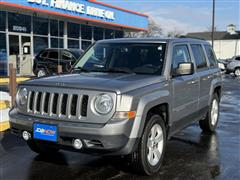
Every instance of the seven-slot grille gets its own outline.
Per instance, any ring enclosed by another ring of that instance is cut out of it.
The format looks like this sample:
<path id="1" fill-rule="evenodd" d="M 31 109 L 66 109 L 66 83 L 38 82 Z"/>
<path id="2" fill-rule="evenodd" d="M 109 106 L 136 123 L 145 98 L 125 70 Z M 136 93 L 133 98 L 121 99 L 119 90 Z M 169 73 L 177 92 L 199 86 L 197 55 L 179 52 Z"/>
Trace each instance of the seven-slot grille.
<path id="1" fill-rule="evenodd" d="M 82 117 L 86 117 L 87 115 L 88 99 L 88 95 L 71 94 L 63 93 L 38 92 L 34 91 L 30 91 L 28 95 L 28 112 L 35 114 L 43 115 L 51 117 L 52 116 L 56 116 L 60 118 L 76 119 L 80 119 Z"/>

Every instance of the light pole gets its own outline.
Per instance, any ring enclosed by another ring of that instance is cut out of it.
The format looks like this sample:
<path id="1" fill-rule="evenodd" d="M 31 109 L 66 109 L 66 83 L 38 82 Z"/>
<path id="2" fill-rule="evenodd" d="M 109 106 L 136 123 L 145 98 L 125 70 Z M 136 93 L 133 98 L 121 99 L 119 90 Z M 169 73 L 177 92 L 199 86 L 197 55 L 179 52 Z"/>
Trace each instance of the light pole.
<path id="1" fill-rule="evenodd" d="M 213 0 L 212 11 L 212 32 L 211 36 L 212 42 L 212 46 L 214 49 L 214 38 L 215 24 L 215 0 Z"/>

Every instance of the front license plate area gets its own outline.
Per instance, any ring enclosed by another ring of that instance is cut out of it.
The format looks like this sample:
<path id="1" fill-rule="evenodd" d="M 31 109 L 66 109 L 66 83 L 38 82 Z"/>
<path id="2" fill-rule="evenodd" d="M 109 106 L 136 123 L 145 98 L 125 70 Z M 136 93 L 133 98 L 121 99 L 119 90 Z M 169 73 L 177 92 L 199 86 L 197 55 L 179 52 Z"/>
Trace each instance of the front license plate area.
<path id="1" fill-rule="evenodd" d="M 33 128 L 33 138 L 36 139 L 50 141 L 57 142 L 57 126 L 55 125 L 51 125 L 36 123 L 34 123 Z"/>

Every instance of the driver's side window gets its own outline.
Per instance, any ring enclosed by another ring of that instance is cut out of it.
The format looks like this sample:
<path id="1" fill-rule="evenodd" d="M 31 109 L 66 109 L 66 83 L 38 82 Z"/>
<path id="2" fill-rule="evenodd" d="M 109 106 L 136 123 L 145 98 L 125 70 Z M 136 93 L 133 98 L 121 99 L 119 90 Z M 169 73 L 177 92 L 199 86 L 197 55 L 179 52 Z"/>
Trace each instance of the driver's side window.
<path id="1" fill-rule="evenodd" d="M 190 62 L 191 62 L 190 59 L 189 51 L 188 50 L 188 46 L 186 45 L 176 45 L 173 47 L 172 62 L 172 69 L 175 70 L 178 66 L 179 63 Z"/>

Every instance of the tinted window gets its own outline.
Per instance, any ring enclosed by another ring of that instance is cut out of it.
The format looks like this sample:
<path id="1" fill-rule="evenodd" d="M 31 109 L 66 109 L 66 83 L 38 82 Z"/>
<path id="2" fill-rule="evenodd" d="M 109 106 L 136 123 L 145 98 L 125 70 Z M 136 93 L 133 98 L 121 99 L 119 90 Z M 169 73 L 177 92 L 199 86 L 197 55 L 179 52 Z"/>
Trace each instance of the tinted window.
<path id="1" fill-rule="evenodd" d="M 207 62 L 205 57 L 204 52 L 201 45 L 199 44 L 194 44 L 192 45 L 191 46 L 191 47 L 195 61 L 196 65 L 198 69 L 201 68 L 207 67 Z"/>
<path id="2" fill-rule="evenodd" d="M 51 38 L 51 48 L 63 48 L 63 39 L 61 38 Z"/>
<path id="3" fill-rule="evenodd" d="M 240 61 L 240 57 L 237 57 L 234 59 Z"/>
<path id="4" fill-rule="evenodd" d="M 73 38 L 79 38 L 79 24 L 72 23 L 68 23 L 68 29 L 67 27 L 68 37 Z"/>
<path id="5" fill-rule="evenodd" d="M 157 75 L 161 74 L 164 61 L 165 48 L 165 44 L 161 44 L 139 43 L 140 44 L 134 43 L 97 43 L 89 49 L 79 61 L 75 68 L 82 67 L 91 71 L 106 72 L 110 71 L 111 72 L 115 72 L 120 73 L 111 69 L 117 69 L 121 72 L 125 72 L 127 73 L 132 72 L 142 74 L 153 74 Z"/>
<path id="6" fill-rule="evenodd" d="M 176 47 L 175 45 L 173 49 L 172 62 L 172 67 L 173 69 L 177 68 L 179 63 L 190 62 L 190 57 L 187 45 L 176 45 Z"/>
<path id="7" fill-rule="evenodd" d="M 9 31 L 25 33 L 30 33 L 31 31 L 31 17 L 26 15 L 19 14 L 13 13 L 8 13 L 8 27 Z"/>
<path id="8" fill-rule="evenodd" d="M 216 64 L 216 60 L 212 49 L 210 45 L 205 45 L 205 48 L 206 52 L 210 65 L 211 66 L 215 66 Z"/>
<path id="9" fill-rule="evenodd" d="M 103 39 L 103 29 L 102 28 L 94 27 L 94 40 L 99 40 Z"/>
<path id="10" fill-rule="evenodd" d="M 91 40 L 92 38 L 92 27 L 90 26 L 85 25 L 81 25 L 81 35 L 82 39 L 86 39 Z"/>
<path id="11" fill-rule="evenodd" d="M 0 43 L 1 41 L 0 46 L 0 76 L 5 76 L 7 75 L 8 67 L 7 55 L 6 46 L 6 34 L 4 33 L 0 33 Z"/>
<path id="12" fill-rule="evenodd" d="M 105 39 L 113 39 L 114 37 L 114 31 L 110 29 L 105 29 Z"/>
<path id="13" fill-rule="evenodd" d="M 79 41 L 77 40 L 68 40 L 68 48 L 79 48 Z"/>
<path id="14" fill-rule="evenodd" d="M 91 41 L 82 41 L 82 44 L 81 49 L 85 50 L 92 44 Z"/>
<path id="15" fill-rule="evenodd" d="M 45 58 L 47 57 L 48 53 L 49 52 L 45 51 L 41 53 L 40 57 Z"/>
<path id="16" fill-rule="evenodd" d="M 48 24 L 48 19 L 36 17 L 33 17 L 33 33 L 35 34 L 44 35 L 48 35 L 48 26 L 49 22 Z"/>
<path id="17" fill-rule="evenodd" d="M 48 57 L 48 58 L 53 59 L 58 59 L 58 52 L 54 51 L 50 51 Z"/>
<path id="18" fill-rule="evenodd" d="M 48 38 L 46 37 L 42 37 L 34 36 L 34 53 L 35 55 L 39 53 L 40 51 L 45 49 L 48 48 Z"/>
<path id="19" fill-rule="evenodd" d="M 51 36 L 58 36 L 62 37 L 63 36 L 64 28 L 64 23 L 61 21 L 54 20 L 50 20 L 50 32 Z"/>
<path id="20" fill-rule="evenodd" d="M 123 38 L 124 36 L 124 32 L 122 31 L 115 31 L 115 38 Z"/>
<path id="21" fill-rule="evenodd" d="M 6 27 L 6 13 L 2 11 L 0 11 L 0 31 L 5 31 Z"/>

